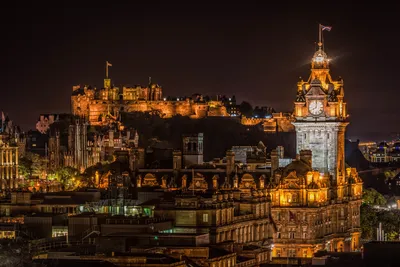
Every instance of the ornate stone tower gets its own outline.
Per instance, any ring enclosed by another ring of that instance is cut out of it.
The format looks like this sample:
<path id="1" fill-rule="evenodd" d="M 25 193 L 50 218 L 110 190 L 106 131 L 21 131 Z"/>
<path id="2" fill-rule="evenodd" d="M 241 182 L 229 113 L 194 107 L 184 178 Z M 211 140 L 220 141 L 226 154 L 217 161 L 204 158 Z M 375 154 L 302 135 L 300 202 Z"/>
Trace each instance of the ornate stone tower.
<path id="1" fill-rule="evenodd" d="M 343 80 L 341 79 L 334 81 L 331 77 L 329 70 L 329 59 L 323 48 L 321 40 L 318 44 L 318 50 L 315 52 L 311 62 L 311 75 L 307 81 L 300 80 L 298 84 L 297 97 L 295 103 L 295 119 L 294 125 L 296 130 L 297 148 L 298 155 L 301 150 L 312 150 L 312 168 L 317 170 L 327 176 L 330 176 L 334 182 L 340 183 L 344 182 L 345 172 L 345 155 L 344 151 L 345 135 L 345 129 L 348 124 L 347 120 L 346 105 L 344 99 Z"/>
<path id="2" fill-rule="evenodd" d="M 183 138 L 183 156 L 184 166 L 186 167 L 190 167 L 190 165 L 197 164 L 203 164 L 203 133 L 199 133 L 197 134 L 184 135 Z"/>

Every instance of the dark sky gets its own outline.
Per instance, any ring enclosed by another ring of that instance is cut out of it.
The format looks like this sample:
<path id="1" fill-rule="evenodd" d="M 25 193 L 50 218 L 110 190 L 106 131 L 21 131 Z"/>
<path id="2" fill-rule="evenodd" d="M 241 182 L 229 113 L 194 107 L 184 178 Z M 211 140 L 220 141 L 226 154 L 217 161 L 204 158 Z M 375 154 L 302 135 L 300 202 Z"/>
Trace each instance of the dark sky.
<path id="1" fill-rule="evenodd" d="M 69 112 L 71 87 L 76 84 L 91 84 L 101 87 L 106 59 L 113 64 L 110 75 L 115 84 L 146 84 L 149 76 L 163 87 L 164 95 L 190 95 L 194 93 L 235 95 L 239 101 L 246 100 L 255 105 L 271 106 L 280 111 L 292 110 L 298 76 L 308 78 L 310 63 L 318 36 L 318 22 L 333 27 L 331 32 L 324 32 L 326 53 L 332 58 L 331 71 L 334 78 L 342 75 L 345 85 L 345 94 L 351 119 L 348 137 L 353 138 L 389 139 L 400 131 L 399 84 L 399 48 L 400 11 L 395 5 L 380 5 L 357 4 L 350 1 L 300 1 L 308 4 L 293 4 L 289 1 L 267 2 L 261 5 L 249 4 L 210 4 L 163 4 L 125 4 L 115 5 L 111 0 L 108 7 L 98 8 L 50 8 L 35 2 L 35 4 L 2 9 L 1 25 L 2 41 L 2 78 L 0 108 L 25 129 L 33 128 L 40 113 Z"/>

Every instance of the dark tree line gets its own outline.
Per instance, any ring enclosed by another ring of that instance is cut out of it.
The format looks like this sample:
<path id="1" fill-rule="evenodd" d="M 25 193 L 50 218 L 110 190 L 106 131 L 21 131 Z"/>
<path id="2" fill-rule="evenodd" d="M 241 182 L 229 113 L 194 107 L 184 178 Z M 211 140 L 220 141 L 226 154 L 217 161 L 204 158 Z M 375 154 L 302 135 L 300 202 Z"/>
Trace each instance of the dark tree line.
<path id="1" fill-rule="evenodd" d="M 141 113 L 126 113 L 122 114 L 122 120 L 127 127 L 132 127 L 138 130 L 140 138 L 139 145 L 145 147 L 149 146 L 151 141 L 155 138 L 161 141 L 165 141 L 171 147 L 175 149 L 182 149 L 182 138 L 183 134 L 204 133 L 204 159 L 209 160 L 223 157 L 226 151 L 233 146 L 242 145 L 257 145 L 261 140 L 267 147 L 267 151 L 276 148 L 276 146 L 284 144 L 288 155 L 294 157 L 295 145 L 295 133 L 284 133 L 268 134 L 264 132 L 262 126 L 256 126 L 250 127 L 241 124 L 239 120 L 234 118 L 214 117 L 210 117 L 202 119 L 190 119 L 189 117 L 177 116 L 167 119 L 160 118 L 159 116 L 146 113 Z"/>

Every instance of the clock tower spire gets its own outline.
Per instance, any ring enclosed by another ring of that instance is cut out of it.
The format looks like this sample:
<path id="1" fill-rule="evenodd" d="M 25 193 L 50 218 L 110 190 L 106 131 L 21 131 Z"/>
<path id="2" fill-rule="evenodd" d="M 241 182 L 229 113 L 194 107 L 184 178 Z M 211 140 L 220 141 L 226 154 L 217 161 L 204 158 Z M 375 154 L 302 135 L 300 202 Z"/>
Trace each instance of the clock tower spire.
<path id="1" fill-rule="evenodd" d="M 324 50 L 322 34 L 324 30 L 330 31 L 331 27 L 327 26 L 319 25 L 319 40 L 318 47 L 311 60 L 311 73 L 307 81 L 300 80 L 297 85 L 297 94 L 294 113 L 295 119 L 294 125 L 296 130 L 297 154 L 302 150 L 311 150 L 312 154 L 312 168 L 317 170 L 327 176 L 331 177 L 332 182 L 340 184 L 345 182 L 345 163 L 344 155 L 345 129 L 348 124 L 346 106 L 344 100 L 343 79 L 333 80 L 330 74 L 329 64 L 330 60 Z"/>

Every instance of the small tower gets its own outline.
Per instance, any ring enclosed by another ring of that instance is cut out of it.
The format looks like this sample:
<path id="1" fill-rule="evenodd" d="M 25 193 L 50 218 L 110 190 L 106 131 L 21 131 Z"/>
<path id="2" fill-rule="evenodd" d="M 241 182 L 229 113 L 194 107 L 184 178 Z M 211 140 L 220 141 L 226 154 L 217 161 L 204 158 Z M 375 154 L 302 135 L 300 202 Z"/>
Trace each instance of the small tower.
<path id="1" fill-rule="evenodd" d="M 183 136 L 183 160 L 185 168 L 195 164 L 203 164 L 203 133 L 199 133 L 195 134 L 188 134 Z"/>
<path id="2" fill-rule="evenodd" d="M 226 173 L 228 177 L 235 171 L 235 154 L 232 150 L 228 150 L 226 154 L 226 163 L 227 161 L 226 169 Z"/>
<path id="3" fill-rule="evenodd" d="M 182 152 L 178 150 L 174 150 L 176 151 L 173 151 L 173 169 L 176 170 L 180 170 L 182 166 Z"/>

